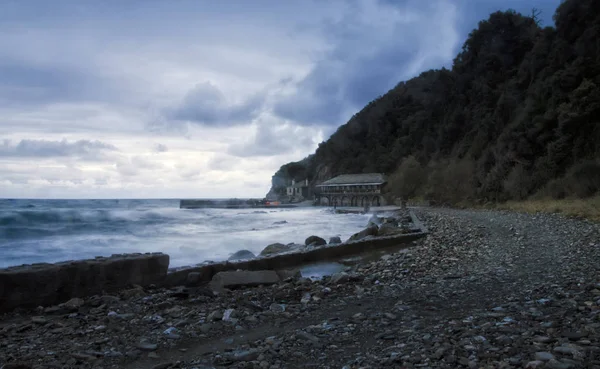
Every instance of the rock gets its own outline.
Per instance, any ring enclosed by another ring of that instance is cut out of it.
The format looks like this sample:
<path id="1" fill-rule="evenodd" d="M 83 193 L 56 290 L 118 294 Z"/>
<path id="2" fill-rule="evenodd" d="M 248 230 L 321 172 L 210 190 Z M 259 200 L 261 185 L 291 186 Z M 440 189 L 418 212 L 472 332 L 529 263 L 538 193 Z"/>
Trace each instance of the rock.
<path id="1" fill-rule="evenodd" d="M 271 303 L 269 310 L 275 313 L 280 313 L 285 311 L 285 305 L 281 304 L 273 303 L 272 305 Z"/>
<path id="2" fill-rule="evenodd" d="M 283 221 L 279 221 L 273 222 L 273 225 L 276 225 L 287 224 L 288 222 L 284 220 Z"/>
<path id="3" fill-rule="evenodd" d="M 84 353 L 71 353 L 71 356 L 76 359 L 81 361 L 85 361 L 92 362 L 97 360 L 97 357 L 94 355 L 92 355 Z"/>
<path id="4" fill-rule="evenodd" d="M 211 322 L 214 321 L 222 320 L 223 318 L 223 312 L 219 310 L 214 310 L 216 311 L 212 311 L 208 316 L 206 320 Z"/>
<path id="5" fill-rule="evenodd" d="M 312 245 L 315 246 L 320 246 L 325 245 L 328 243 L 324 239 L 314 235 L 313 235 L 306 238 L 305 243 L 306 246 Z"/>
<path id="6" fill-rule="evenodd" d="M 555 340 L 551 338 L 546 336 L 537 336 L 532 339 L 536 342 L 543 343 L 549 343 L 554 341 Z"/>
<path id="7" fill-rule="evenodd" d="M 76 310 L 80 308 L 80 307 L 84 305 L 84 300 L 80 298 L 72 298 L 72 299 L 60 305 L 63 307 L 70 310 Z"/>
<path id="8" fill-rule="evenodd" d="M 141 286 L 137 286 L 137 287 L 122 291 L 121 290 L 121 295 L 124 299 L 128 299 L 145 296 L 145 294 L 144 290 Z"/>
<path id="9" fill-rule="evenodd" d="M 444 355 L 446 353 L 446 349 L 444 348 L 439 348 L 434 352 L 433 356 L 436 360 L 440 360 Z"/>
<path id="10" fill-rule="evenodd" d="M 288 251 L 292 249 L 293 248 L 289 245 L 285 245 L 280 243 L 274 243 L 267 246 L 261 251 L 260 255 L 263 256 L 271 255 Z"/>
<path id="11" fill-rule="evenodd" d="M 310 302 L 311 298 L 311 294 L 307 292 L 305 294 L 304 292 L 302 299 L 301 297 L 301 302 L 302 304 L 306 304 Z"/>
<path id="12" fill-rule="evenodd" d="M 339 284 L 348 282 L 349 280 L 350 279 L 348 274 L 344 272 L 340 272 L 333 275 L 332 276 L 330 280 L 330 283 L 333 284 Z"/>
<path id="13" fill-rule="evenodd" d="M 355 234 L 350 237 L 348 241 L 357 241 L 365 238 L 368 236 L 377 236 L 378 234 L 378 226 L 374 225 L 371 225 L 362 231 Z"/>
<path id="14" fill-rule="evenodd" d="M 152 365 L 152 369 L 167 369 L 173 366 L 176 363 L 170 362 L 166 362 L 168 363 L 163 363 L 157 364 L 153 366 Z"/>
<path id="15" fill-rule="evenodd" d="M 189 286 L 195 285 L 199 283 L 201 279 L 201 273 L 197 272 L 189 272 L 187 276 L 186 281 Z"/>
<path id="16" fill-rule="evenodd" d="M 234 288 L 275 284 L 281 281 L 276 272 L 272 270 L 254 271 L 245 271 L 239 270 L 237 271 L 230 271 L 220 272 L 214 275 L 210 284 L 211 288 L 214 290 L 219 290 L 225 288 L 229 289 Z"/>
<path id="17" fill-rule="evenodd" d="M 250 361 L 254 361 L 255 360 L 259 357 L 260 353 L 258 350 L 252 349 L 251 350 L 235 351 L 227 357 L 231 360 L 238 362 Z"/>
<path id="18" fill-rule="evenodd" d="M 553 352 L 565 355 L 571 355 L 574 357 L 578 355 L 579 353 L 577 350 L 571 347 L 559 346 L 560 347 L 555 347 L 553 350 Z"/>
<path id="19" fill-rule="evenodd" d="M 116 296 L 108 295 L 102 295 L 100 298 L 103 303 L 107 305 L 112 305 L 116 304 L 120 302 L 120 298 Z"/>
<path id="20" fill-rule="evenodd" d="M 168 338 L 173 339 L 177 339 L 182 338 L 178 329 L 174 327 L 170 327 L 163 331 L 163 334 Z"/>
<path id="21" fill-rule="evenodd" d="M 564 332 L 563 332 L 562 336 L 569 339 L 570 340 L 576 341 L 581 339 L 587 337 L 587 333 L 585 332 L 578 332 L 566 331 Z"/>
<path id="22" fill-rule="evenodd" d="M 342 242 L 340 237 L 336 236 L 332 237 L 330 237 L 329 243 L 330 245 L 337 244 L 341 244 Z"/>
<path id="23" fill-rule="evenodd" d="M 30 364 L 20 363 L 6 363 L 8 364 L 4 364 L 0 369 L 32 369 L 32 366 L 28 365 Z"/>
<path id="24" fill-rule="evenodd" d="M 315 336 L 309 333 L 303 331 L 299 331 L 295 334 L 300 338 L 309 341 L 313 343 L 318 343 L 319 341 L 318 337 Z"/>
<path id="25" fill-rule="evenodd" d="M 48 322 L 46 318 L 42 316 L 33 316 L 31 319 L 32 322 L 37 324 L 41 324 L 42 325 L 47 323 Z"/>
<path id="26" fill-rule="evenodd" d="M 554 355 L 548 352 L 536 352 L 535 355 L 535 359 L 539 361 L 548 361 L 554 359 Z"/>
<path id="27" fill-rule="evenodd" d="M 227 259 L 231 261 L 236 260 L 247 260 L 256 258 L 255 254 L 248 250 L 239 250 L 233 254 Z"/>
<path id="28" fill-rule="evenodd" d="M 225 321 L 233 321 L 238 315 L 237 311 L 234 309 L 226 309 L 224 313 L 223 314 L 222 320 Z"/>
<path id="29" fill-rule="evenodd" d="M 499 344 L 504 346 L 508 346 L 512 344 L 513 340 L 513 339 L 506 335 L 502 335 L 495 338 L 495 342 Z"/>
<path id="30" fill-rule="evenodd" d="M 146 342 L 141 342 L 136 345 L 136 347 L 139 349 L 145 351 L 153 351 L 157 349 L 157 344 Z"/>
<path id="31" fill-rule="evenodd" d="M 548 361 L 544 367 L 544 368 L 551 369 L 568 369 L 573 368 L 575 367 L 570 364 L 566 363 L 563 363 L 557 360 L 553 359 L 552 359 Z"/>

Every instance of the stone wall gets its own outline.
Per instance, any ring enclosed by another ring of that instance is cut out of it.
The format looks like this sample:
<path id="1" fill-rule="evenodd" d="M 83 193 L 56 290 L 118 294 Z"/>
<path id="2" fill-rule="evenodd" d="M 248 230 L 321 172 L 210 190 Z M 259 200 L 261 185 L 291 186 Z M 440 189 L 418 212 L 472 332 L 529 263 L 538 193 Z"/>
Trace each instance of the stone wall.
<path id="1" fill-rule="evenodd" d="M 81 297 L 116 291 L 134 284 L 145 286 L 155 283 L 163 283 L 167 274 L 170 256 L 160 253 L 151 254 L 136 254 L 116 255 L 87 260 L 62 262 L 54 264 L 37 264 L 12 267 L 0 270 L 0 311 L 7 311 L 17 307 L 32 308 L 62 303 L 74 297 Z"/>

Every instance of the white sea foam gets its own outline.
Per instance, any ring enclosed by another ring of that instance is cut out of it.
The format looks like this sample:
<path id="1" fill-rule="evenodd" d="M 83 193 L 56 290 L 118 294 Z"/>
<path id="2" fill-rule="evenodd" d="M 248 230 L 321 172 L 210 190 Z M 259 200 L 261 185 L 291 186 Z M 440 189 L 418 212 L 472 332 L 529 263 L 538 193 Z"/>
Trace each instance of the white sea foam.
<path id="1" fill-rule="evenodd" d="M 368 216 L 355 214 L 334 214 L 326 208 L 263 209 L 208 209 L 186 210 L 178 208 L 178 202 L 173 200 L 131 200 L 127 201 L 105 200 L 101 201 L 85 200 L 53 201 L 1 200 L 0 205 L 0 267 L 41 262 L 52 262 L 92 258 L 96 256 L 108 256 L 115 253 L 146 252 L 164 252 L 171 256 L 171 267 L 197 264 L 207 260 L 223 260 L 236 251 L 243 249 L 258 253 L 267 245 L 274 242 L 289 243 L 303 243 L 306 237 L 315 235 L 328 239 L 333 236 L 339 236 L 344 240 L 367 224 Z"/>

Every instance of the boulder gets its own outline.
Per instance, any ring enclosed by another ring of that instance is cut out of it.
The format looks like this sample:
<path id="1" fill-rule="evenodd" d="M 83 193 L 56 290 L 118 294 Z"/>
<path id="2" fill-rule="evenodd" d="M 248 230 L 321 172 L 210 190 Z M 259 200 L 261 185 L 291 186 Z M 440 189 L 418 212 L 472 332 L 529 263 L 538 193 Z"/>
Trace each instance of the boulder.
<path id="1" fill-rule="evenodd" d="M 350 277 L 347 273 L 343 272 L 340 272 L 333 275 L 332 276 L 330 280 L 330 283 L 336 285 L 334 284 L 339 284 L 348 282 L 350 278 Z"/>
<path id="2" fill-rule="evenodd" d="M 342 242 L 340 237 L 336 236 L 330 238 L 329 243 L 330 245 L 335 244 L 341 244 Z"/>
<path id="3" fill-rule="evenodd" d="M 316 246 L 320 246 L 325 245 L 327 244 L 326 240 L 317 236 L 312 235 L 307 238 L 306 237 L 305 244 L 307 246 L 311 245 Z"/>
<path id="4" fill-rule="evenodd" d="M 279 243 L 275 243 L 269 245 L 262 250 L 260 254 L 262 256 L 270 255 L 288 251 L 292 248 L 290 245 L 286 245 Z"/>
<path id="5" fill-rule="evenodd" d="M 363 239 L 368 236 L 377 236 L 378 234 L 378 226 L 374 225 L 371 225 L 362 231 L 355 234 L 350 237 L 348 241 L 355 241 Z"/>
<path id="6" fill-rule="evenodd" d="M 252 271 L 245 271 L 240 270 L 236 271 L 228 271 L 220 272 L 214 275 L 210 284 L 211 288 L 214 290 L 218 290 L 226 288 L 230 289 L 242 287 L 246 287 L 262 285 L 269 285 L 278 283 L 280 279 L 279 275 L 274 270 Z"/>
<path id="7" fill-rule="evenodd" d="M 255 254 L 248 250 L 240 250 L 232 254 L 228 259 L 229 261 L 238 260 L 247 260 L 256 258 Z"/>

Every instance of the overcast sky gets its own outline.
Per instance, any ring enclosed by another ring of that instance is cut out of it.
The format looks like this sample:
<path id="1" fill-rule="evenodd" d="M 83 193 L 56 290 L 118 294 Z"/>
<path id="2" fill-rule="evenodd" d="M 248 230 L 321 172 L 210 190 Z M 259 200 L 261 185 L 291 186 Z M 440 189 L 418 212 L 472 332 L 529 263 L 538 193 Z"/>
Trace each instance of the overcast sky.
<path id="1" fill-rule="evenodd" d="M 251 0 L 38 0 L 1 0 L 0 5 L 0 197 L 79 198 L 144 197 L 263 197 L 269 189 L 271 176 L 283 163 L 304 158 L 360 108 L 398 83 L 430 68 L 448 67 L 470 31 L 493 10 L 512 8 L 528 14 L 534 6 L 542 10 L 544 25 L 552 25 L 551 17 L 560 0 Z"/>

